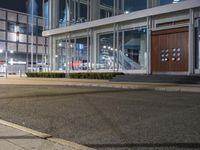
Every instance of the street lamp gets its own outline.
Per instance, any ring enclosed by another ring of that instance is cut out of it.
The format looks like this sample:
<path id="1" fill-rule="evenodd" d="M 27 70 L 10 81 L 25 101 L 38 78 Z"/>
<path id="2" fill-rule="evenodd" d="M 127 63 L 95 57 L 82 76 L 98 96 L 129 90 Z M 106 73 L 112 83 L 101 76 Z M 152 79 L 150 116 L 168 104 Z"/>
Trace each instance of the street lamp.
<path id="1" fill-rule="evenodd" d="M 5 67 L 6 77 L 7 79 L 7 66 L 8 62 L 7 57 L 7 51 L 5 51 L 2 49 L 0 49 L 0 53 L 3 53 L 4 51 L 5 55 Z"/>

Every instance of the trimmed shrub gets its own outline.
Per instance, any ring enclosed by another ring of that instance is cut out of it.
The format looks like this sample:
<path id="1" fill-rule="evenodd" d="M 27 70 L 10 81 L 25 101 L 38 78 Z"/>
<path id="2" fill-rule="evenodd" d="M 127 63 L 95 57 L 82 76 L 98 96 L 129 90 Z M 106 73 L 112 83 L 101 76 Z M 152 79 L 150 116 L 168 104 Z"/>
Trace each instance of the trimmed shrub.
<path id="1" fill-rule="evenodd" d="M 69 74 L 70 78 L 83 79 L 111 79 L 116 76 L 119 75 L 124 75 L 124 73 L 120 72 L 88 72 L 86 73 L 71 73 Z"/>
<path id="2" fill-rule="evenodd" d="M 69 76 L 70 78 L 79 79 L 106 79 L 108 80 L 113 78 L 114 77 L 118 75 L 124 75 L 124 73 L 120 72 L 81 72 L 79 73 L 70 73 Z M 34 72 L 32 73 L 26 73 L 27 77 L 38 78 L 65 78 L 66 76 L 66 74 L 65 73 L 55 72 Z"/>
<path id="3" fill-rule="evenodd" d="M 26 73 L 27 77 L 38 78 L 65 78 L 65 73 L 55 72 L 34 72 L 32 73 Z"/>

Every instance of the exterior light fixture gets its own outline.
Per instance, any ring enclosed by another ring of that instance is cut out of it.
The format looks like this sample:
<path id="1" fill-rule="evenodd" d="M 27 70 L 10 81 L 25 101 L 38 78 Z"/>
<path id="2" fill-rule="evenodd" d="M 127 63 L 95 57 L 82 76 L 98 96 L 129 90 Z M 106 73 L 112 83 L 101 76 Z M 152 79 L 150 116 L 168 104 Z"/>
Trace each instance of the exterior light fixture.
<path id="1" fill-rule="evenodd" d="M 173 0 L 173 3 L 177 3 L 181 0 Z"/>
<path id="2" fill-rule="evenodd" d="M 103 48 L 106 49 L 107 48 L 104 44 Z"/>
<path id="3" fill-rule="evenodd" d="M 125 11 L 124 14 L 129 14 L 130 12 L 129 11 Z"/>
<path id="4" fill-rule="evenodd" d="M 59 43 L 58 46 L 61 47 L 62 47 L 62 43 Z"/>
<path id="5" fill-rule="evenodd" d="M 0 49 L 0 53 L 3 53 L 3 49 Z"/>

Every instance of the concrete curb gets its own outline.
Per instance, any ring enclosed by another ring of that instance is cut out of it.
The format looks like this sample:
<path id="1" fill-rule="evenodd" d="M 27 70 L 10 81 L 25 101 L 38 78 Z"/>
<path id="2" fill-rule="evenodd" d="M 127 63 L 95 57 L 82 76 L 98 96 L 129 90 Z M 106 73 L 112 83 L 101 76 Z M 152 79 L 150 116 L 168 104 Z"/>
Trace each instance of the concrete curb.
<path id="1" fill-rule="evenodd" d="M 28 128 L 12 123 L 7 121 L 3 120 L 0 119 L 0 124 L 13 128 L 19 130 L 29 133 L 33 135 L 42 139 L 47 140 L 51 142 L 52 142 L 68 147 L 70 147 L 77 150 L 95 150 L 95 149 L 84 146 L 76 143 L 65 140 L 59 138 L 55 138 L 48 134 L 44 133 Z"/>
<path id="2" fill-rule="evenodd" d="M 46 139 L 52 137 L 51 135 L 44 133 L 33 130 L 29 128 L 24 127 L 10 122 L 5 121 L 0 119 L 0 124 L 13 128 L 23 131 L 28 133 L 32 133 L 31 134 L 43 139 Z"/>
<path id="3" fill-rule="evenodd" d="M 186 85 L 182 84 L 166 83 L 153 83 L 133 82 L 129 83 L 125 82 L 119 83 L 121 82 L 110 82 L 106 80 L 101 81 L 97 80 L 79 80 L 59 79 L 55 79 L 31 78 L 19 78 L 18 80 L 14 80 L 18 78 L 11 78 L 11 80 L 5 79 L 4 81 L 4 78 L 0 84 L 7 84 L 26 85 L 54 85 L 73 86 L 93 87 L 99 87 L 123 89 L 142 90 L 162 91 L 171 92 L 185 92 L 196 93 L 200 93 L 200 85 Z"/>
<path id="4" fill-rule="evenodd" d="M 152 86 L 153 87 L 149 86 L 145 86 L 131 85 L 120 85 L 106 84 L 108 85 L 102 84 L 75 84 L 77 83 L 73 84 L 68 83 L 64 85 L 71 86 L 75 86 L 92 87 L 102 87 L 109 88 L 124 89 L 141 90 L 159 91 L 172 92 L 185 92 L 196 93 L 200 93 L 200 88 L 183 87 L 179 87 L 171 86 L 173 87 Z"/>
<path id="5" fill-rule="evenodd" d="M 78 144 L 77 144 L 73 142 L 67 141 L 59 138 L 55 138 L 51 137 L 52 138 L 48 138 L 48 140 L 53 142 L 58 143 L 65 146 L 70 147 L 77 150 L 96 150 L 92 148 L 91 148 Z"/>

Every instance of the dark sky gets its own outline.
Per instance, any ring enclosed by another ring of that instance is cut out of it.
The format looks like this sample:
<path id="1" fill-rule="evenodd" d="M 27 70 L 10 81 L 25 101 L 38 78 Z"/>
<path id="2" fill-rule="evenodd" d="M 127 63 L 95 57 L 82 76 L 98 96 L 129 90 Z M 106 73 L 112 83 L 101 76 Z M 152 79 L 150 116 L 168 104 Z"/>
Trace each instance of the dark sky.
<path id="1" fill-rule="evenodd" d="M 27 6 L 26 8 L 27 0 L 0 0 L 0 7 L 3 8 L 9 9 L 17 11 L 24 12 L 26 13 L 27 11 Z M 38 5 L 38 13 L 41 17 L 42 15 L 42 0 L 36 0 L 36 1 Z"/>

